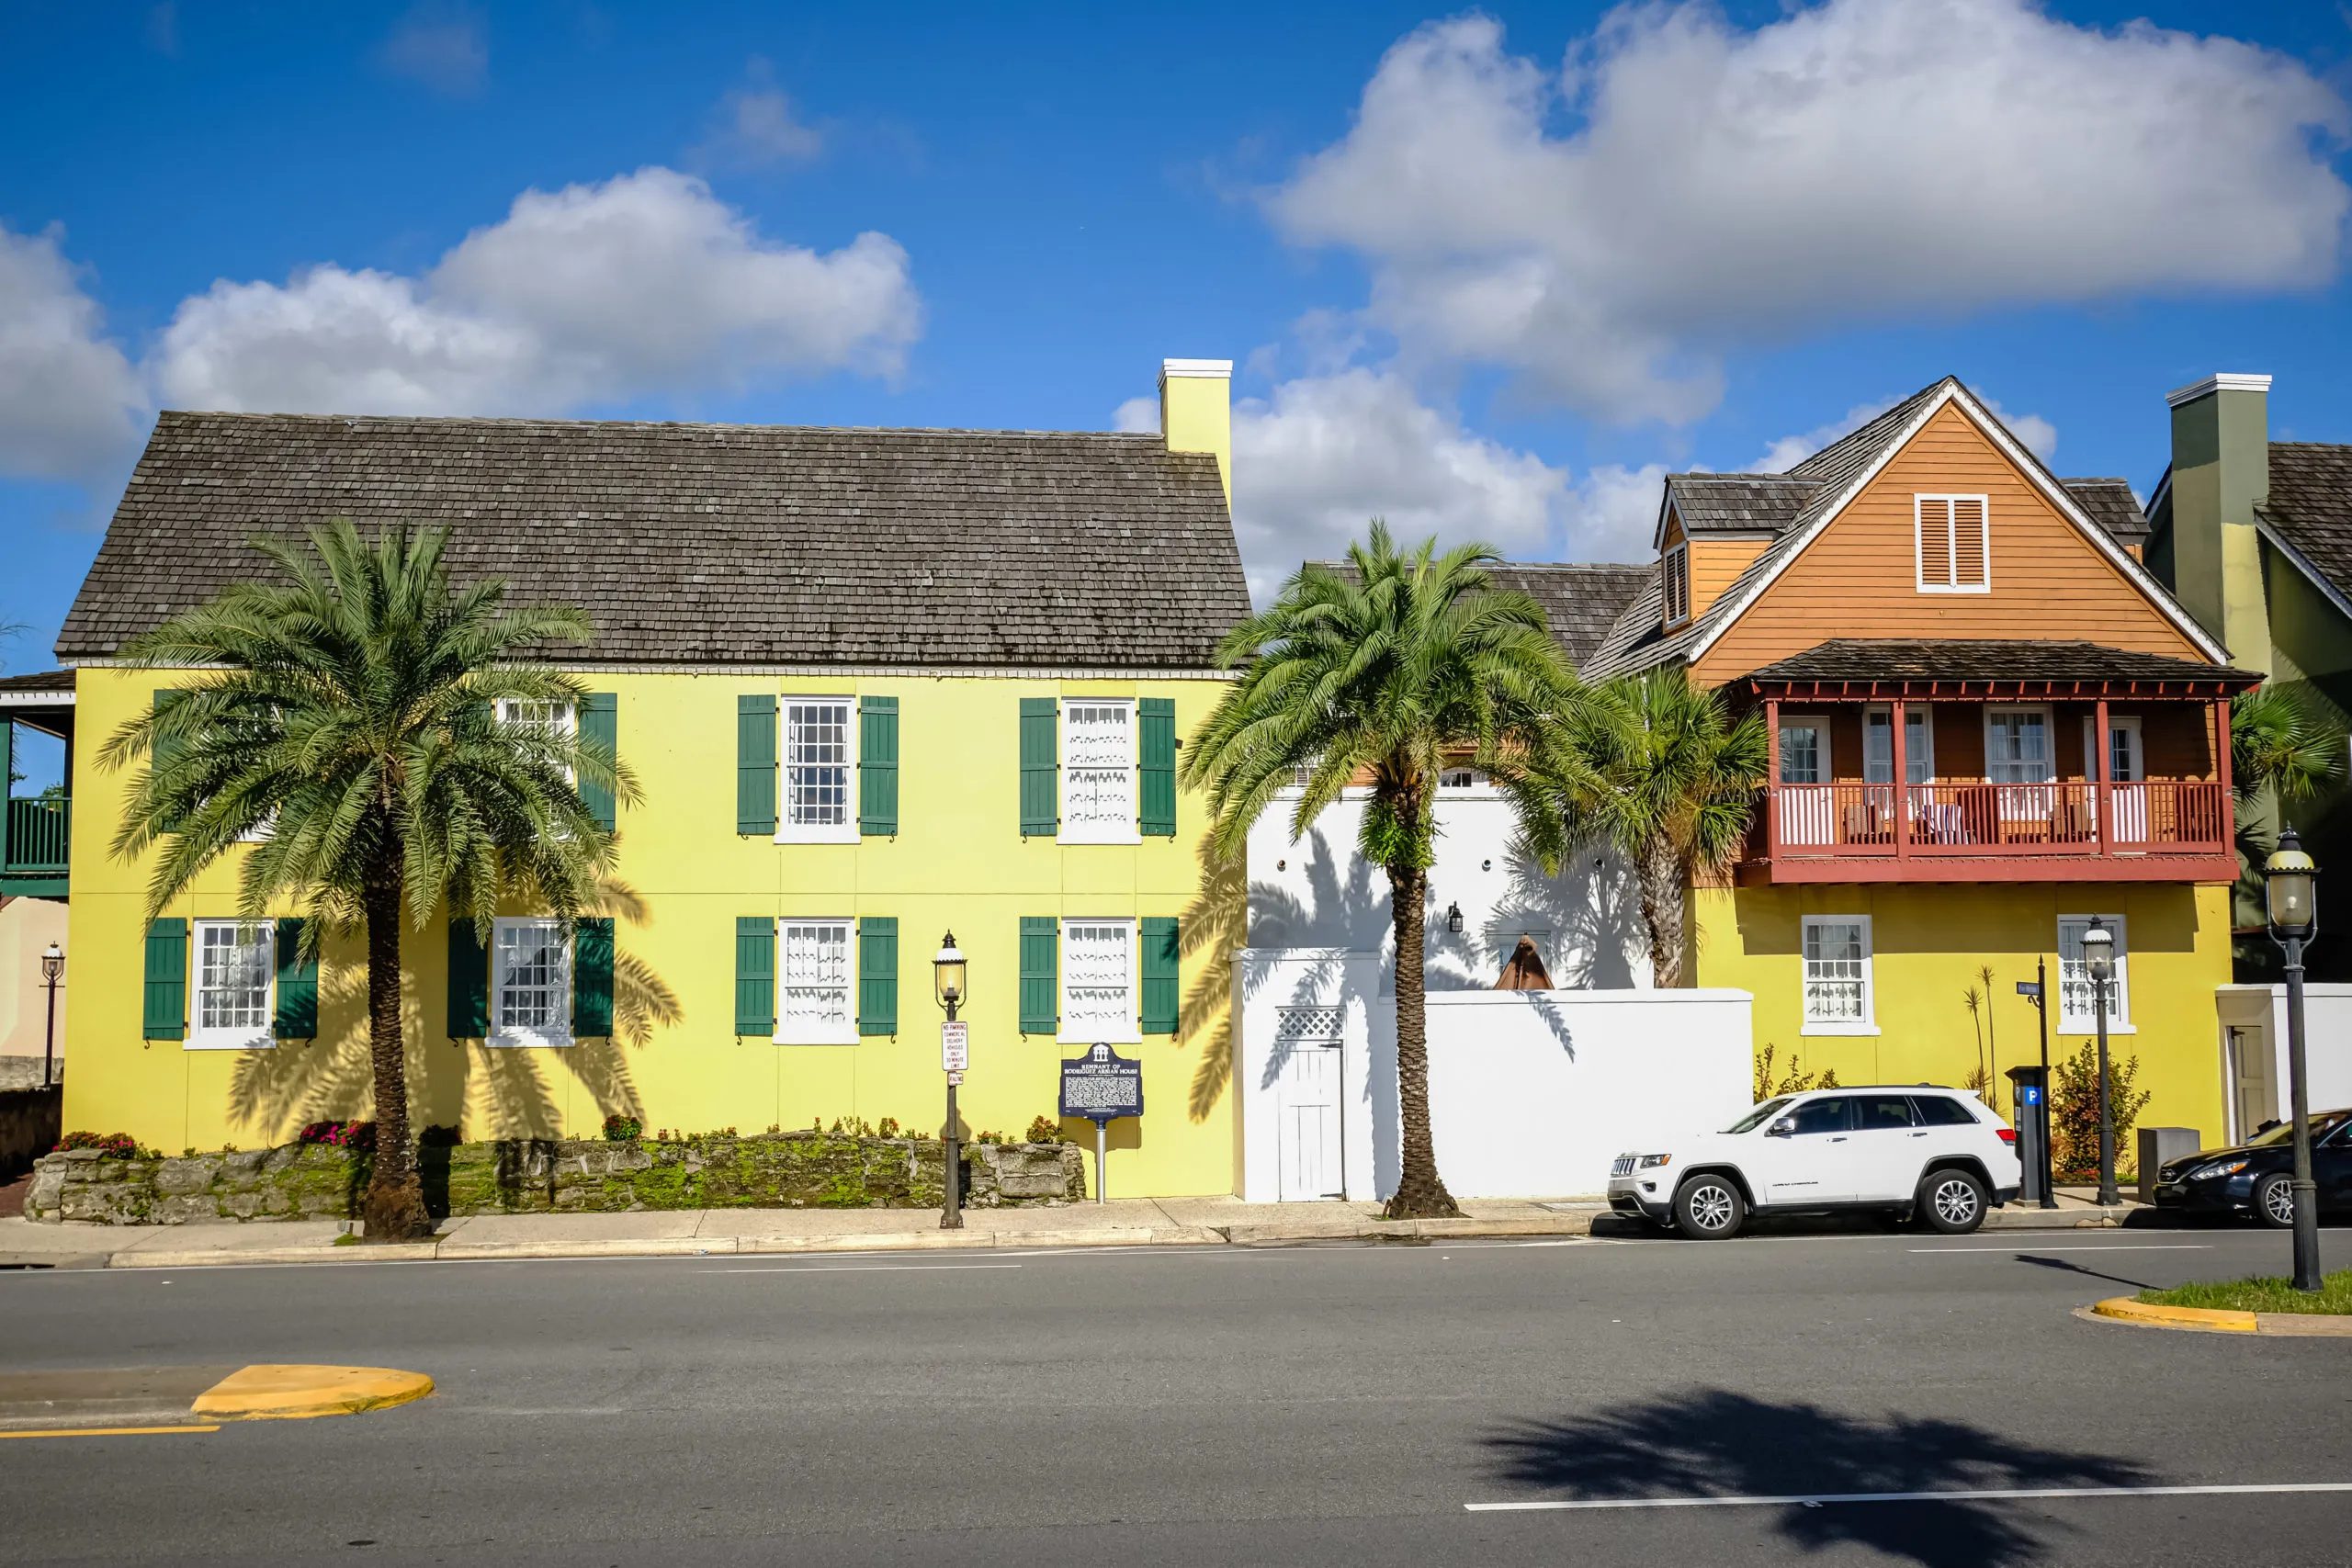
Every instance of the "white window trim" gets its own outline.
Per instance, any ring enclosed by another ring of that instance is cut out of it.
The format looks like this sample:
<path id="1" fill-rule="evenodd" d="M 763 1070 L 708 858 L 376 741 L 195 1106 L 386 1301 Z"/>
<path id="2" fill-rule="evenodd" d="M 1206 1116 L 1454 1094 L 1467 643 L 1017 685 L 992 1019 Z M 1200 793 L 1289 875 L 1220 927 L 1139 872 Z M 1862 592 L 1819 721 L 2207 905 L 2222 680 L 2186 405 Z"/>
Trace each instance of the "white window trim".
<path id="1" fill-rule="evenodd" d="M 1483 771 L 1464 765 L 1450 765 L 1440 768 L 1439 798 L 1467 798 L 1491 796 L 1497 793 L 1496 784 Z M 1455 775 L 1468 773 L 1470 783 L 1455 784 L 1447 782 Z"/>
<path id="2" fill-rule="evenodd" d="M 2057 783 L 2054 715 L 2050 705 L 2037 704 L 2003 704 L 1984 705 L 1982 721 L 1985 782 L 2022 788 L 2041 786 Z M 2045 777 L 2036 780 L 1995 779 L 1991 772 L 1995 758 L 1991 738 L 1994 719 L 1997 714 L 2031 713 L 2041 715 L 2045 740 Z"/>
<path id="3" fill-rule="evenodd" d="M 781 844 L 857 844 L 860 840 L 860 710 L 856 696 L 832 693 L 783 693 L 778 699 L 775 742 L 777 828 L 773 841 Z M 846 789 L 844 820 L 839 825 L 803 825 L 791 822 L 790 707 L 794 705 L 833 704 L 846 707 L 845 743 Z"/>
<path id="4" fill-rule="evenodd" d="M 1861 938 L 1862 1019 L 1859 1021 L 1816 1021 L 1808 1017 L 1802 1020 L 1801 1036 L 1878 1036 L 1882 1031 L 1875 1021 L 1875 951 L 1871 915 L 1833 913 L 1801 917 L 1798 957 L 1801 1014 L 1804 1007 L 1805 936 L 1813 926 L 1825 924 L 1859 925 Z"/>
<path id="5" fill-rule="evenodd" d="M 1057 1036 L 1058 1043 L 1140 1043 L 1140 957 L 1139 921 L 1133 916 L 1082 917 L 1067 915 L 1060 919 L 1057 941 L 1057 1003 L 1060 1021 Z M 1127 1009 L 1123 1032 L 1073 1032 L 1070 1027 L 1072 1010 L 1069 1002 L 1072 966 L 1069 961 L 1068 945 L 1069 929 L 1074 925 L 1093 926 L 1121 925 L 1127 929 Z"/>
<path id="6" fill-rule="evenodd" d="M 1920 739 L 1925 743 L 1915 753 L 1906 738 L 1905 757 L 1906 773 L 1914 761 L 1924 761 L 1922 786 L 1935 780 L 1934 753 L 1934 725 L 1931 708 L 1924 704 L 1906 704 L 1905 717 L 1906 731 L 1912 716 L 1919 716 Z M 1864 783 L 1892 784 L 1895 780 L 1877 781 L 1869 777 L 1871 765 L 1870 738 L 1872 717 L 1884 715 L 1889 733 L 1888 770 L 1893 771 L 1893 704 L 1871 704 L 1866 705 L 1863 726 L 1863 762 Z"/>
<path id="7" fill-rule="evenodd" d="M 1065 694 L 1059 700 L 1057 728 L 1057 808 L 1060 823 L 1056 839 L 1058 844 L 1140 845 L 1139 797 L 1140 783 L 1139 740 L 1140 711 L 1136 698 L 1118 696 L 1095 696 Z M 1070 729 L 1068 711 L 1074 705 L 1115 706 L 1126 708 L 1128 802 L 1125 829 L 1071 830 L 1069 787 L 1072 770 L 1067 751 Z"/>
<path id="8" fill-rule="evenodd" d="M 1668 547 L 1662 556 L 1661 593 L 1664 611 L 1663 626 L 1668 629 L 1690 622 L 1692 615 L 1689 542 L 1684 540 Z M 1674 603 L 1678 566 L 1681 603 L 1679 607 Z"/>
<path id="9" fill-rule="evenodd" d="M 2096 714 L 2083 716 L 2086 781 L 2118 783 L 2128 785 L 2146 783 L 2143 720 L 2139 715 L 2110 715 L 2109 721 L 2110 735 L 2106 745 L 2100 745 L 2097 734 Z M 2137 776 L 2130 780 L 2117 781 L 2110 778 L 2112 757 L 2112 734 L 2128 734 L 2131 738 L 2129 749 Z"/>
<path id="10" fill-rule="evenodd" d="M 1814 728 L 1819 737 L 1818 757 L 1821 778 L 1814 784 L 1798 784 L 1797 787 L 1824 787 L 1834 781 L 1831 725 L 1828 713 L 1818 712 L 1782 713 L 1778 727 L 1782 736 L 1791 728 Z M 1785 784 L 1791 782 L 1781 778 L 1781 757 L 1777 748 L 1781 742 L 1776 738 L 1776 751 L 1770 761 L 1775 784 Z"/>
<path id="11" fill-rule="evenodd" d="M 2114 959 L 2117 973 L 2110 984 L 2116 1004 L 2117 1020 L 2109 1023 L 2107 1032 L 2111 1037 L 2137 1034 L 2132 1020 L 2129 972 L 2130 953 L 2126 917 L 2118 913 L 2097 911 L 2093 912 L 2061 912 L 2054 931 L 2061 933 L 2065 923 L 2078 920 L 2086 923 L 2096 917 L 2115 938 Z M 2052 1026 L 2054 1033 L 2096 1037 L 2098 1021 L 2091 1011 L 2070 1015 L 2065 1010 L 2066 988 L 2062 935 L 2055 944 L 2060 972 L 2060 1015 Z"/>
<path id="12" fill-rule="evenodd" d="M 251 922 L 208 919 L 190 921 L 188 1030 L 183 1045 L 189 1050 L 249 1050 L 275 1048 L 277 954 L 275 951 L 275 921 L 268 919 Z M 256 1032 L 244 1029 L 205 1028 L 201 1025 L 204 933 L 209 929 L 254 930 L 265 956 L 266 987 L 264 991 L 263 1020 Z"/>
<path id="13" fill-rule="evenodd" d="M 1924 593 L 1989 594 L 1992 584 L 1989 495 L 1982 493 L 1919 493 L 1914 496 L 1915 588 Z M 1952 502 L 1972 500 L 1979 504 L 1983 520 L 1984 580 L 1982 583 L 1930 583 L 1924 578 L 1924 552 L 1922 541 L 1924 502 L 1943 502 L 1944 520 L 1953 572 L 1957 572 L 1957 523 Z"/>
<path id="14" fill-rule="evenodd" d="M 796 915 L 780 918 L 775 926 L 774 1003 L 776 1020 L 772 1043 L 789 1045 L 855 1045 L 861 1043 L 857 1031 L 858 953 L 858 921 L 848 916 Z M 837 1028 L 809 1033 L 795 1032 L 787 1017 L 788 958 L 786 927 L 838 926 L 844 929 L 844 970 L 843 1006 Z"/>
<path id="15" fill-rule="evenodd" d="M 575 1043 L 571 1017 L 575 943 L 570 940 L 559 940 L 558 948 L 561 960 L 561 973 L 556 983 L 565 1023 L 561 1031 L 524 1028 L 502 1028 L 499 1024 L 502 983 L 499 972 L 499 934 L 503 931 L 526 924 L 555 924 L 560 936 L 564 922 L 553 917 L 494 917 L 491 945 L 487 956 L 489 968 L 487 1046 L 498 1048 L 568 1048 Z"/>
<path id="16" fill-rule="evenodd" d="M 501 723 L 513 725 L 529 722 L 516 717 L 513 710 L 518 705 L 526 703 L 536 705 L 541 702 L 551 702 L 555 716 L 554 722 L 557 734 L 576 739 L 578 716 L 576 704 L 569 702 L 556 702 L 551 699 L 524 699 L 508 697 L 497 699 L 497 716 Z M 568 782 L 577 785 L 576 771 L 567 768 L 565 772 Z"/>

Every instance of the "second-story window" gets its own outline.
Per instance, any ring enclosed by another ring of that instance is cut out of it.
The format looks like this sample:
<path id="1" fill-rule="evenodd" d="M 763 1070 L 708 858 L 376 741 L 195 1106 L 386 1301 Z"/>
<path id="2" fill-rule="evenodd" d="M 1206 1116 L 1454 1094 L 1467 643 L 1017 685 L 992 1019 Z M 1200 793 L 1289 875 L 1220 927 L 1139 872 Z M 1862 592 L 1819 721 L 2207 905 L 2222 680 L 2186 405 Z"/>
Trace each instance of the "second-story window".
<path id="1" fill-rule="evenodd" d="M 853 704 L 849 698 L 786 698 L 784 703 L 782 740 L 784 798 L 779 837 L 808 841 L 854 840 L 857 834 L 850 799 L 852 764 L 851 745 Z"/>
<path id="2" fill-rule="evenodd" d="M 1989 592 L 1989 536 L 1987 497 L 1981 495 L 1919 495 L 1915 496 L 1917 587 L 1922 592 Z"/>
<path id="3" fill-rule="evenodd" d="M 1063 841 L 1133 842 L 1137 840 L 1134 704 L 1125 700 L 1074 699 L 1065 702 L 1062 716 L 1062 804 L 1060 837 Z"/>
<path id="4" fill-rule="evenodd" d="M 1664 553 L 1662 568 L 1662 588 L 1665 626 L 1671 626 L 1679 625 L 1690 617 L 1690 608 L 1689 550 L 1687 543 L 1678 543 Z"/>

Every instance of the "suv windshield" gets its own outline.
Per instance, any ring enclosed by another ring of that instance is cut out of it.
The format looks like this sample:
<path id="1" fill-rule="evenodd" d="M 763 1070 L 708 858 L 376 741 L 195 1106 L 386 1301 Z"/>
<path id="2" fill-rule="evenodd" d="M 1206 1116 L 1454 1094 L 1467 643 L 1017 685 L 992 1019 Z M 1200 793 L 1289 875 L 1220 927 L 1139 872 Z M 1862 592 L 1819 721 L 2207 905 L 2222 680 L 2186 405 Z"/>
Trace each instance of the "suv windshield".
<path id="1" fill-rule="evenodd" d="M 1735 1123 L 1724 1130 L 1727 1134 L 1742 1134 L 1752 1130 L 1769 1120 L 1792 1102 L 1789 1097 L 1775 1098 L 1757 1106 Z"/>

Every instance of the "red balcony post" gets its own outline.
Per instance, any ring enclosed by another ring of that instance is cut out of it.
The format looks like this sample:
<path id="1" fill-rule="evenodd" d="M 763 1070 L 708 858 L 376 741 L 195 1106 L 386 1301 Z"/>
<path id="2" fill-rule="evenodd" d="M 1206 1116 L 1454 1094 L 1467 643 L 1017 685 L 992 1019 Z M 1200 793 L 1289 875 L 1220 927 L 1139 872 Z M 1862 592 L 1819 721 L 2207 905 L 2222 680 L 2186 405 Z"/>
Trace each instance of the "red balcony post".
<path id="1" fill-rule="evenodd" d="M 1908 794 L 1905 704 L 1898 697 L 1893 701 L 1891 710 L 1892 739 L 1892 777 L 1893 784 L 1894 852 L 1898 861 L 1908 857 L 1908 822 L 1910 804 Z"/>
<path id="2" fill-rule="evenodd" d="M 2098 833 L 2097 851 L 2101 859 L 2109 857 L 2112 833 L 2112 805 L 2109 723 L 2107 698 L 2102 694 L 2097 702 L 2092 750 L 2093 755 L 2086 759 L 2089 773 L 2095 784 L 2095 812 Z"/>
<path id="3" fill-rule="evenodd" d="M 1765 705 L 1768 739 L 1768 768 L 1766 799 L 1768 860 L 1777 863 L 1780 857 L 1779 806 L 1780 802 L 1780 705 L 1778 699 L 1768 699 Z"/>
<path id="4" fill-rule="evenodd" d="M 2234 836 L 2234 815 L 2232 744 L 2230 731 L 2230 700 L 2225 695 L 2214 705 L 2212 720 L 2216 735 L 2216 755 L 2220 794 L 2216 824 L 2219 840 L 2224 847 L 2233 843 Z"/>

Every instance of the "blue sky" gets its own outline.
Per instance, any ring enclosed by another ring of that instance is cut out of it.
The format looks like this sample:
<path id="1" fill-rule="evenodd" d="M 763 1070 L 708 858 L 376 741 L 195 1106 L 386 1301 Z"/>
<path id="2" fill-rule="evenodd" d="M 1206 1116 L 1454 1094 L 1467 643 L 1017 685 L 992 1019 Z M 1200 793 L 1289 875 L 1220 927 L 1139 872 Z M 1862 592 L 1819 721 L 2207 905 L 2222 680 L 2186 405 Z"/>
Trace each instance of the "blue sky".
<path id="1" fill-rule="evenodd" d="M 1385 512 L 1402 527 L 1497 541 L 1519 558 L 1625 558 L 1642 549 L 1663 469 L 1782 462 L 1948 370 L 1993 398 L 2065 473 L 2122 474 L 2145 491 L 2165 461 L 2165 390 L 2220 368 L 2274 372 L 2273 434 L 2352 441 L 2341 244 L 2352 24 L 2336 6 L 1871 0 L 1617 12 L 1554 3 L 1457 12 L 1359 0 L 1336 6 L 1033 6 L 23 5 L 1 22 L 0 346 L 0 616 L 28 627 L 0 651 L 8 671 L 40 669 L 157 406 L 643 416 L 815 423 L 1099 429 L 1140 419 L 1162 355 L 1237 361 L 1237 525 L 1260 588 Z"/>

